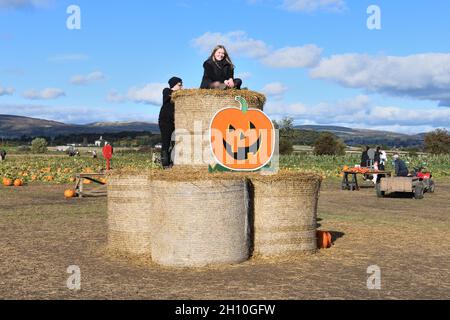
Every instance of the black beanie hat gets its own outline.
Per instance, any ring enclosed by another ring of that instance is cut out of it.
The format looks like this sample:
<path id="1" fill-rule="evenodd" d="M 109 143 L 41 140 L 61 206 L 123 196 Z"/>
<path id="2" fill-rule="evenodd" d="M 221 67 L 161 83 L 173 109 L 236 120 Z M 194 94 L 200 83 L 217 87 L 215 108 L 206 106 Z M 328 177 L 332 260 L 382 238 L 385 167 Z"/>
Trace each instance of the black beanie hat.
<path id="1" fill-rule="evenodd" d="M 176 85 L 181 82 L 182 82 L 182 79 L 181 79 L 177 77 L 172 77 L 168 82 L 169 85 L 171 89 Z"/>

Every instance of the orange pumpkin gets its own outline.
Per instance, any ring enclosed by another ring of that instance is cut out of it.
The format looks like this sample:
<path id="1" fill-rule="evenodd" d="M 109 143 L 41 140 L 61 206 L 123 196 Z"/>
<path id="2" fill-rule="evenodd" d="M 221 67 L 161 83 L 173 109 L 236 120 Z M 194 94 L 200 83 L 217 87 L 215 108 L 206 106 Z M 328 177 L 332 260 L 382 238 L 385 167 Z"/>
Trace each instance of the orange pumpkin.
<path id="1" fill-rule="evenodd" d="M 84 179 L 83 182 L 83 184 L 91 184 L 92 182 L 92 181 L 88 179 Z"/>
<path id="2" fill-rule="evenodd" d="M 343 171 L 348 171 L 349 169 L 349 168 L 346 164 L 343 168 Z"/>
<path id="3" fill-rule="evenodd" d="M 75 197 L 76 194 L 74 190 L 68 189 L 69 190 L 65 190 L 64 194 L 65 198 L 71 198 Z"/>
<path id="4" fill-rule="evenodd" d="M 54 177 L 52 176 L 47 176 L 46 178 L 47 182 L 48 180 L 49 182 L 54 180 Z"/>
<path id="5" fill-rule="evenodd" d="M 23 181 L 20 179 L 15 179 L 13 184 L 14 184 L 15 187 L 23 186 Z"/>
<path id="6" fill-rule="evenodd" d="M 75 182 L 77 180 L 73 177 L 72 177 L 68 180 L 71 182 Z"/>
<path id="7" fill-rule="evenodd" d="M 272 121 L 265 113 L 258 109 L 249 109 L 248 105 L 245 99 L 241 97 L 237 97 L 234 99 L 240 103 L 240 108 L 232 107 L 225 108 L 217 112 L 212 121 L 210 127 L 210 140 L 213 155 L 217 162 L 224 167 L 232 170 L 247 171 L 258 170 L 270 162 L 274 151 L 275 143 L 275 130 Z"/>
<path id="8" fill-rule="evenodd" d="M 12 186 L 13 184 L 12 180 L 8 178 L 3 178 L 3 182 L 2 180 L 4 186 Z"/>
<path id="9" fill-rule="evenodd" d="M 330 248 L 332 244 L 332 237 L 330 232 L 326 231 L 317 231 L 317 244 L 318 248 L 322 249 L 323 248 Z"/>

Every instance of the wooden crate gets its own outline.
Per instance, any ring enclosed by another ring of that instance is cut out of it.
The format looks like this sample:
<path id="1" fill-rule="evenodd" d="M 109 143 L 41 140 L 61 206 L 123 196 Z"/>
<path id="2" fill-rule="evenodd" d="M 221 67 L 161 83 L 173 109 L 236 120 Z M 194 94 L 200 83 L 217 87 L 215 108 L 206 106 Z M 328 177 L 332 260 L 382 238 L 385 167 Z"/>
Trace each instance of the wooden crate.
<path id="1" fill-rule="evenodd" d="M 381 186 L 381 191 L 388 192 L 388 193 L 393 192 L 413 192 L 413 178 L 411 177 L 390 177 L 388 178 L 382 178 L 380 182 Z"/>

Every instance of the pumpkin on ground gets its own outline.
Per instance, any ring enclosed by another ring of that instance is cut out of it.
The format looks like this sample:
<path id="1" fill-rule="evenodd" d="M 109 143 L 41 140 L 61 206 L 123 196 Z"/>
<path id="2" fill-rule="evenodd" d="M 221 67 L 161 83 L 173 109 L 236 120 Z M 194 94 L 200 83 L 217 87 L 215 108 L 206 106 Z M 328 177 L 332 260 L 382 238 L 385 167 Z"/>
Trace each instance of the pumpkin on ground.
<path id="1" fill-rule="evenodd" d="M 75 197 L 76 194 L 74 190 L 70 189 L 66 189 L 68 190 L 65 190 L 64 194 L 65 198 L 71 198 Z"/>
<path id="2" fill-rule="evenodd" d="M 3 178 L 3 181 L 2 182 L 4 186 L 12 186 L 13 184 L 12 180 L 8 178 Z"/>
<path id="3" fill-rule="evenodd" d="M 330 232 L 326 231 L 317 231 L 317 242 L 318 248 L 322 249 L 325 248 L 330 248 L 332 244 L 332 237 Z"/>
<path id="4" fill-rule="evenodd" d="M 13 184 L 14 184 L 15 187 L 23 186 L 23 181 L 20 179 L 15 179 Z"/>

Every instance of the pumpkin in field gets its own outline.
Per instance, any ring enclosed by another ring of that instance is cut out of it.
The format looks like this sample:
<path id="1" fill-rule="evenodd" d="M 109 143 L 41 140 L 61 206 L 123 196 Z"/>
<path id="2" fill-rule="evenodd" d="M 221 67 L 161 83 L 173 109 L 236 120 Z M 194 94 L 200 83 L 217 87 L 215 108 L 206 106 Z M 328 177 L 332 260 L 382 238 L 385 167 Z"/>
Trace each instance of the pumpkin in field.
<path id="1" fill-rule="evenodd" d="M 68 180 L 71 182 L 75 182 L 77 180 L 73 177 L 72 177 Z"/>
<path id="2" fill-rule="evenodd" d="M 16 187 L 23 186 L 23 181 L 20 179 L 15 179 L 13 185 Z"/>
<path id="3" fill-rule="evenodd" d="M 346 164 L 343 168 L 343 171 L 348 171 L 349 169 L 349 168 Z"/>
<path id="4" fill-rule="evenodd" d="M 92 181 L 88 179 L 84 179 L 83 182 L 83 184 L 91 184 L 92 182 Z"/>
<path id="5" fill-rule="evenodd" d="M 3 178 L 3 181 L 2 182 L 4 186 L 12 186 L 13 184 L 12 180 L 8 178 Z"/>
<path id="6" fill-rule="evenodd" d="M 332 240 L 331 233 L 327 231 L 317 231 L 317 242 L 318 248 L 322 249 L 323 248 L 330 248 L 332 244 Z"/>
<path id="7" fill-rule="evenodd" d="M 211 122 L 210 131 L 210 141 L 213 155 L 217 162 L 225 168 L 233 170 L 250 171 L 259 169 L 269 163 L 273 155 L 275 144 L 275 130 L 272 122 L 268 116 L 262 111 L 258 109 L 249 109 L 248 105 L 245 99 L 241 97 L 237 97 L 234 99 L 240 103 L 240 108 L 232 107 L 228 107 L 218 111 Z"/>
<path id="8" fill-rule="evenodd" d="M 64 194 L 65 198 L 71 198 L 75 197 L 76 194 L 74 190 L 68 189 L 69 190 L 65 190 Z"/>
<path id="9" fill-rule="evenodd" d="M 52 176 L 47 176 L 46 179 L 49 183 L 50 182 L 54 180 L 54 177 Z"/>

